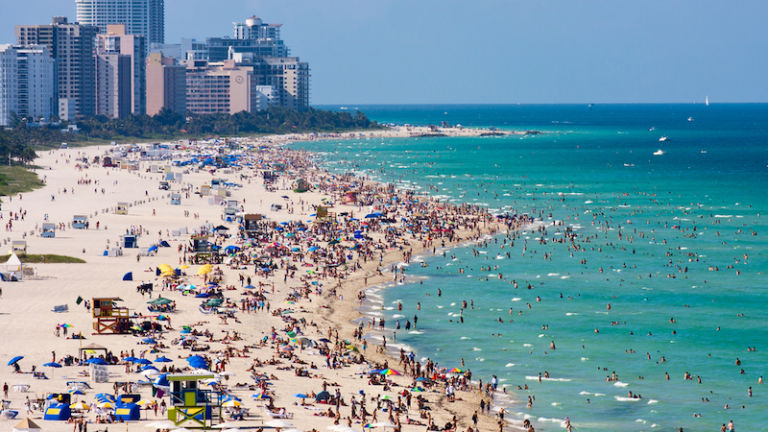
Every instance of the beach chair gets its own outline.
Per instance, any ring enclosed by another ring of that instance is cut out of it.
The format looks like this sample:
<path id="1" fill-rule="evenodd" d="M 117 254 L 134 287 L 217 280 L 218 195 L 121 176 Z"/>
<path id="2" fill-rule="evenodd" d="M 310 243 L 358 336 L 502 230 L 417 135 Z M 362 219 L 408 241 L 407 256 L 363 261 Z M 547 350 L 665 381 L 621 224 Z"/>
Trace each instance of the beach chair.
<path id="1" fill-rule="evenodd" d="M 286 411 L 285 413 L 276 413 L 269 410 L 268 408 L 264 407 L 265 412 L 270 418 L 275 419 L 291 419 L 293 416 L 293 414 Z"/>
<path id="2" fill-rule="evenodd" d="M 64 304 L 65 305 L 57 305 L 53 307 L 52 312 L 60 313 L 67 312 L 68 312 L 68 305 Z"/>
<path id="3" fill-rule="evenodd" d="M 44 372 L 39 372 L 37 371 L 33 373 L 33 377 L 36 379 L 42 379 L 47 380 L 49 379 L 45 374 Z"/>

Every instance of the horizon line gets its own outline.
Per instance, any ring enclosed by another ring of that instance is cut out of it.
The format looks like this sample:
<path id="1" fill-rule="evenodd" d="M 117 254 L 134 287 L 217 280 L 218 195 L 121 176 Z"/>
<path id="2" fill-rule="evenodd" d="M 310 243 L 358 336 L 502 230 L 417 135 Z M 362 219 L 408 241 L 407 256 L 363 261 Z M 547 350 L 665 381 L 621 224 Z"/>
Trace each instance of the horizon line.
<path id="1" fill-rule="evenodd" d="M 444 106 L 448 105 L 459 106 L 569 106 L 590 105 L 594 106 L 601 105 L 605 106 L 630 105 L 684 105 L 689 106 L 700 105 L 707 106 L 704 102 L 527 102 L 523 103 L 505 102 L 412 102 L 402 103 L 390 102 L 380 103 L 375 102 L 371 103 L 323 103 L 311 104 L 310 107 L 327 106 L 354 107 L 355 106 Z M 710 102 L 709 106 L 716 105 L 767 105 L 768 101 L 727 101 L 723 102 Z"/>

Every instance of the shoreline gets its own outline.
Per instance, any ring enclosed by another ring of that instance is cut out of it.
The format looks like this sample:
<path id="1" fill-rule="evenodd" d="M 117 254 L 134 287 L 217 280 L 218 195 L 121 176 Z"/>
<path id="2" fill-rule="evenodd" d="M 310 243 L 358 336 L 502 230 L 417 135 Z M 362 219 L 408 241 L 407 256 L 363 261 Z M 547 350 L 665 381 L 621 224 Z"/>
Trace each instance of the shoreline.
<path id="1" fill-rule="evenodd" d="M 4 350 L 5 356 L 22 349 L 20 337 L 32 337 L 55 349 L 54 360 L 58 360 L 62 352 L 73 351 L 72 343 L 62 344 L 62 340 L 54 337 L 44 329 L 53 327 L 52 319 L 58 321 L 57 315 L 42 312 L 50 307 L 49 302 L 63 302 L 77 293 L 88 299 L 94 294 L 116 292 L 110 280 L 115 280 L 127 270 L 132 270 L 138 279 L 160 283 L 161 279 L 135 271 L 139 268 L 145 268 L 147 260 L 155 266 L 164 261 L 174 263 L 176 258 L 167 255 L 178 245 L 180 250 L 186 239 L 169 235 L 171 229 L 176 229 L 182 221 L 200 225 L 204 219 L 206 224 L 216 224 L 216 215 L 220 215 L 221 208 L 206 206 L 204 201 L 175 208 L 161 203 L 170 195 L 163 191 L 150 193 L 150 185 L 156 184 L 158 176 L 142 171 L 134 172 L 109 168 L 86 168 L 72 159 L 72 155 L 84 155 L 89 159 L 105 150 L 110 151 L 111 147 L 98 146 L 77 149 L 49 151 L 42 159 L 50 168 L 37 171 L 49 182 L 42 189 L 10 198 L 3 210 L 7 212 L 15 212 L 17 206 L 23 206 L 22 217 L 18 223 L 24 231 L 23 237 L 15 226 L 16 231 L 6 231 L 4 244 L 9 245 L 10 240 L 27 239 L 33 254 L 41 248 L 50 248 L 45 252 L 67 253 L 86 257 L 87 264 L 78 264 L 79 270 L 65 264 L 45 264 L 35 266 L 40 279 L 31 279 L 11 285 L 4 284 L 4 295 L 0 300 L 0 308 L 13 311 L 4 316 L 0 320 L 8 331 L 21 328 L 27 329 L 29 336 L 18 332 L 7 340 Z M 305 313 L 300 310 L 294 316 L 301 316 L 301 322 L 306 318 L 321 317 L 338 328 L 341 338 L 348 338 L 355 330 L 353 320 L 361 316 L 357 310 L 354 299 L 356 292 L 384 281 L 388 275 L 375 276 L 378 264 L 371 260 L 362 264 L 360 269 L 344 277 L 339 289 L 339 294 L 345 301 L 340 301 L 330 293 L 330 287 L 326 287 L 321 294 L 324 304 L 311 303 L 311 294 L 307 293 L 310 303 L 306 304 L 300 297 L 295 302 Z M 129 230 L 138 225 L 142 236 L 142 243 L 146 244 L 144 237 L 150 237 L 150 226 L 159 224 L 160 230 L 159 239 L 167 238 L 174 245 L 170 250 L 160 250 L 160 256 L 137 256 L 135 265 L 131 256 L 117 257 L 94 257 L 93 251 L 124 229 Z M 280 221 L 296 219 L 292 216 L 300 204 L 302 214 L 308 214 L 305 208 L 311 201 L 319 203 L 325 198 L 335 199 L 331 190 L 326 194 L 320 193 L 298 194 L 287 191 L 296 177 L 303 174 L 295 174 L 280 181 L 282 187 L 270 192 L 257 185 L 244 186 L 238 193 L 249 191 L 249 199 L 243 199 L 243 206 L 251 209 L 253 197 L 260 198 L 257 210 L 269 214 L 269 204 L 264 202 L 275 200 L 281 193 L 289 196 L 289 212 L 270 214 L 270 220 Z M 463 428 L 467 426 L 467 419 L 479 399 L 475 391 L 457 393 L 468 402 L 457 404 L 443 412 L 441 408 L 445 396 L 439 391 L 423 395 L 434 407 L 429 419 L 441 425 L 456 415 Z M 101 229 L 91 229 L 81 232 L 74 230 L 65 222 L 60 222 L 60 230 L 56 240 L 44 240 L 38 237 L 42 210 L 51 215 L 51 220 L 59 220 L 78 211 L 103 222 Z M 63 319 L 74 322 L 74 327 L 92 342 L 105 345 L 115 353 L 129 348 L 136 339 L 123 336 L 91 336 L 86 323 L 91 321 L 88 315 L 78 311 L 74 317 L 71 313 Z M 274 316 L 260 325 L 252 319 L 250 313 L 237 314 L 237 323 L 242 319 L 244 326 L 229 322 L 222 330 L 242 332 L 243 340 L 250 344 L 263 355 L 271 350 L 255 346 L 260 337 L 256 334 L 247 334 L 255 331 L 265 335 L 271 323 L 287 322 L 281 318 L 276 321 Z M 207 319 L 210 324 L 211 317 L 198 314 L 194 299 L 179 297 L 172 293 L 160 292 L 164 296 L 171 296 L 181 307 L 180 312 L 171 316 L 175 324 L 200 322 L 200 318 Z M 115 216 L 112 212 L 112 198 L 107 204 L 97 191 L 102 186 L 101 196 L 105 194 L 103 188 L 113 186 L 121 191 L 112 192 L 119 198 L 136 204 L 129 207 L 129 216 Z M 479 227 L 463 230 L 455 229 L 456 240 L 448 243 L 448 248 L 461 247 L 462 242 L 470 240 L 472 236 L 488 235 L 498 229 L 498 223 L 494 218 L 495 227 Z M 274 294 L 269 296 L 275 304 L 281 294 L 289 293 L 291 281 L 282 285 L 276 278 L 256 276 L 259 282 L 271 283 Z M 269 147 L 283 143 L 296 141 L 297 135 L 289 135 L 239 141 L 265 144 Z M 396 248 L 382 254 L 380 263 L 385 267 L 402 261 L 402 250 Z M 233 363 L 232 370 L 245 370 L 248 362 L 255 354 L 243 358 L 231 356 L 224 349 L 224 361 Z M 32 361 L 42 363 L 47 348 L 35 347 L 33 353 L 27 353 L 28 360 L 22 360 L 27 371 Z M 233 270 L 219 265 L 226 284 L 235 288 L 237 283 L 234 277 L 243 270 Z M 64 186 L 77 183 L 77 194 L 73 185 L 68 193 L 79 197 L 95 184 L 90 181 L 97 182 L 94 195 L 83 202 L 69 195 Z M 122 288 L 117 291 L 133 308 L 145 301 Z M 431 247 L 429 243 L 411 242 L 407 245 L 411 255 L 419 255 Z M 328 172 L 317 170 L 316 166 L 309 164 L 303 167 L 314 179 L 330 176 Z M 281 380 L 287 380 L 290 394 L 295 393 L 294 382 L 277 369 L 270 368 L 272 374 Z M 34 392 L 55 390 L 53 383 L 32 381 Z M 182 359 L 183 352 L 162 343 L 166 348 L 160 348 L 160 352 L 167 352 L 169 357 Z M 380 362 L 396 362 L 397 358 L 376 355 L 369 349 L 365 359 L 372 358 Z M 492 417 L 481 416 L 482 431 L 494 427 Z M 277 403 L 290 404 L 290 396 L 277 391 L 275 395 Z M 0 376 L 0 380 L 7 382 L 19 381 L 17 377 L 5 370 Z M 297 425 L 307 431 L 309 423 L 299 410 L 295 419 L 303 425 Z M 189 176 L 199 181 L 211 177 L 205 172 L 189 172 Z M 465 211 L 474 207 L 442 204 L 447 209 L 458 212 Z M 337 369 L 323 369 L 321 375 L 335 374 L 337 382 L 346 379 L 337 373 Z M 10 396 L 13 408 L 23 411 L 23 407 L 16 394 Z M 195 216 L 185 213 L 183 218 L 166 214 L 185 208 Z M 282 148 L 270 150 L 284 156 L 290 156 L 296 152 Z M 392 377 L 392 382 L 402 386 L 407 384 L 407 377 Z M 345 392 L 362 384 L 358 381 L 342 384 Z M 61 423 L 45 422 L 45 428 L 52 431 L 65 430 L 55 427 Z M 311 352 L 301 358 L 313 359 L 320 365 L 320 357 Z M 384 190 L 386 185 L 366 181 L 365 185 Z M 471 217 L 483 216 L 478 220 L 486 220 L 493 217 L 475 208 L 479 213 Z M 434 199 L 419 196 L 416 200 L 427 200 L 427 206 L 437 204 Z M 62 287 L 52 295 L 47 295 L 53 283 Z M 339 206 L 359 214 L 362 207 Z M 161 163 L 157 161 L 144 161 L 140 165 L 149 166 Z M 315 326 L 315 334 L 324 334 L 325 329 Z M 404 424 L 403 430 L 421 430 Z M 130 426 L 129 430 L 141 430 L 142 425 Z M 158 215 L 163 219 L 158 222 L 155 215 L 156 208 L 160 208 Z M 194 195 L 187 195 L 184 201 L 195 200 Z M 60 379 L 58 373 L 51 376 L 51 381 Z M 244 378 L 238 371 L 236 380 L 240 381 Z M 39 412 L 35 411 L 33 418 L 39 418 Z M 304 136 L 310 141 L 317 136 Z M 28 320 L 33 316 L 41 317 L 33 321 Z M 330 286 L 334 278 L 325 280 Z M 15 287 L 26 288 L 20 293 Z M 346 139 L 335 136 L 326 139 Z M 128 190 L 122 185 L 128 180 Z M 273 353 L 280 352 L 276 344 Z M 66 237 L 79 240 L 69 242 Z M 187 280 L 196 280 L 194 276 L 189 276 Z M 111 185 L 106 182 L 111 179 L 115 182 Z M 247 422 L 243 425 L 258 426 Z M 306 326 L 306 330 L 311 330 L 312 326 Z M 82 246 L 82 256 L 78 253 Z M 160 339 L 168 339 L 160 334 Z M 136 379 L 130 376 L 125 379 Z M 83 279 L 87 275 L 92 277 Z"/>

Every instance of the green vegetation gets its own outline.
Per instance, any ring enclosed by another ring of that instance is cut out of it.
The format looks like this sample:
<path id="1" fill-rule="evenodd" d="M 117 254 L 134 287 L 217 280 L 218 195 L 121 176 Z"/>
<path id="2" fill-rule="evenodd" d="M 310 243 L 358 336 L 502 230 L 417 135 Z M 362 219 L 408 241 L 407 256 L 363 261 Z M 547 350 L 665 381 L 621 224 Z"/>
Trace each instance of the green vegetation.
<path id="1" fill-rule="evenodd" d="M 4 196 L 13 195 L 22 192 L 27 192 L 44 185 L 34 172 L 29 171 L 19 166 L 0 166 L 0 196 Z"/>
<path id="2" fill-rule="evenodd" d="M 125 141 L 134 139 L 157 140 L 168 140 L 186 138 L 204 138 L 214 136 L 225 136 L 309 132 L 335 132 L 381 128 L 376 122 L 372 122 L 362 113 L 337 112 L 311 109 L 302 112 L 278 107 L 273 107 L 266 111 L 253 113 L 242 112 L 234 115 L 181 115 L 165 110 L 154 116 L 131 116 L 121 119 L 115 119 L 99 116 L 78 121 L 79 132 L 65 132 L 66 124 L 54 126 L 32 127 L 19 120 L 10 128 L 0 131 L 0 160 L 10 155 L 15 162 L 25 164 L 35 159 L 35 149 L 46 149 L 59 148 L 62 142 L 74 145 L 96 142 Z"/>
<path id="3" fill-rule="evenodd" d="M 23 264 L 49 264 L 72 263 L 84 263 L 87 262 L 79 258 L 61 255 L 49 254 L 17 254 L 18 257 Z M 9 259 L 10 255 L 2 255 L 0 258 L 0 262 L 4 262 Z"/>

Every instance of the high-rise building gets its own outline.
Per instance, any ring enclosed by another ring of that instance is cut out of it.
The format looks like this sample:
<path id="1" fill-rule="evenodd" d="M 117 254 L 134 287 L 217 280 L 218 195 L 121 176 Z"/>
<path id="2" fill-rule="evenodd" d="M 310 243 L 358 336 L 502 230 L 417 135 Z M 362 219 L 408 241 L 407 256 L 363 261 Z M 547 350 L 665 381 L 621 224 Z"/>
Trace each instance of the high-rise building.
<path id="1" fill-rule="evenodd" d="M 123 118 L 131 114 L 131 78 L 132 60 L 130 56 L 111 52 L 96 55 L 96 114 L 114 118 Z"/>
<path id="2" fill-rule="evenodd" d="M 254 112 L 266 105 L 264 98 L 269 91 L 258 86 L 252 66 L 240 65 L 231 60 L 218 63 L 209 63 L 202 61 L 195 62 L 187 69 L 187 110 L 194 114 L 234 114 L 245 111 Z"/>
<path id="3" fill-rule="evenodd" d="M 131 57 L 131 78 L 130 82 L 131 88 L 130 102 L 131 106 L 131 113 L 137 115 L 144 114 L 146 110 L 146 40 L 144 36 L 138 35 L 127 34 L 126 26 L 122 24 L 109 24 L 104 34 L 98 34 L 97 38 L 96 49 L 97 54 L 115 53 Z"/>
<path id="4" fill-rule="evenodd" d="M 6 126 L 13 120 L 13 116 L 35 120 L 42 118 L 49 119 L 54 111 L 54 62 L 49 53 L 47 48 L 43 46 L 6 45 L 0 45 L 0 125 Z"/>
<path id="5" fill-rule="evenodd" d="M 81 24 L 98 26 L 102 33 L 106 33 L 108 24 L 125 24 L 128 34 L 144 35 L 148 43 L 164 43 L 164 0 L 76 0 L 76 13 L 77 21 Z"/>
<path id="6" fill-rule="evenodd" d="M 48 48 L 50 54 L 55 61 L 55 74 L 54 89 L 57 100 L 67 100 L 68 105 L 74 101 L 75 112 L 68 112 L 68 117 L 63 120 L 72 120 L 75 114 L 81 116 L 92 116 L 95 112 L 95 80 L 94 45 L 98 28 L 91 26 L 69 23 L 65 17 L 54 17 L 51 25 L 21 25 L 16 27 L 17 42 L 21 45 L 42 45 Z M 56 102 L 53 107 L 57 107 L 61 104 Z"/>
<path id="7" fill-rule="evenodd" d="M 179 64 L 173 57 L 166 57 L 161 53 L 155 52 L 148 55 L 146 68 L 147 84 L 147 104 L 146 113 L 151 116 L 158 114 L 163 108 L 182 115 L 186 113 L 186 66 Z"/>

